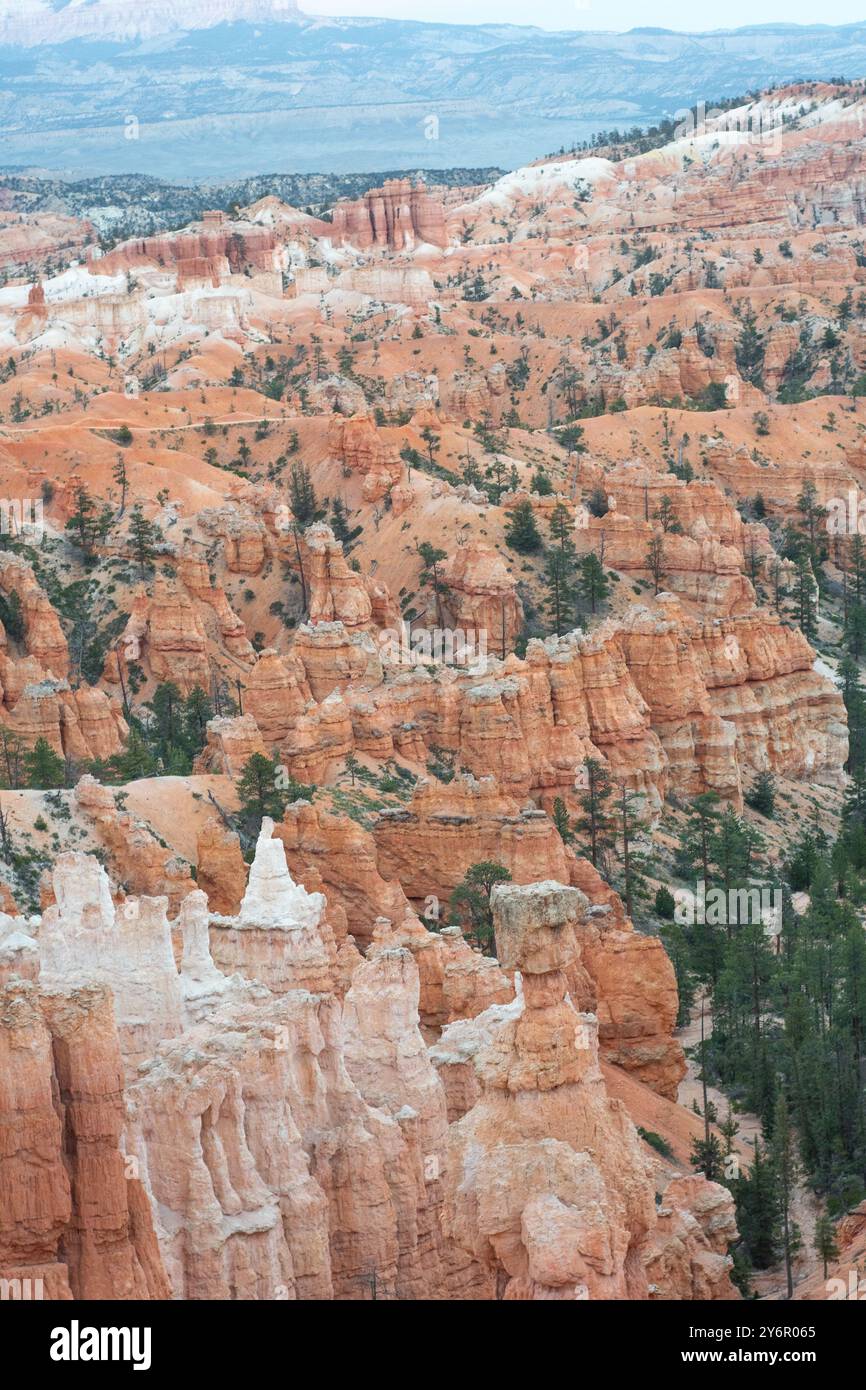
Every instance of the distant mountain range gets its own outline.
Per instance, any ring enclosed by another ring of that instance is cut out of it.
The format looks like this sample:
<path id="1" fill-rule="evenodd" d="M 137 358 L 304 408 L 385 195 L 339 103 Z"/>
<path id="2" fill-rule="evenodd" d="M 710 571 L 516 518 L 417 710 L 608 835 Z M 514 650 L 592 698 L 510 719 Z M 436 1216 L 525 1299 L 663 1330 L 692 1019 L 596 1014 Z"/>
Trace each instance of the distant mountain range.
<path id="1" fill-rule="evenodd" d="M 712 101 L 790 80 L 866 76 L 866 22 L 839 27 L 774 25 L 691 35 L 647 28 L 626 33 L 549 32 L 527 27 L 309 18 L 287 0 L 0 0 L 0 137 L 5 167 L 37 168 L 73 176 L 144 173 L 181 181 L 237 179 L 260 173 L 360 172 L 369 169 L 495 165 L 509 168 L 587 138 L 601 128 L 647 124 L 699 100 Z"/>
<path id="2" fill-rule="evenodd" d="M 301 16 L 296 0 L 0 0 L 0 42 L 26 46 L 61 43 L 77 38 L 122 41 L 151 38 L 174 32 L 207 29 L 226 22 L 281 22 L 298 20 Z"/>

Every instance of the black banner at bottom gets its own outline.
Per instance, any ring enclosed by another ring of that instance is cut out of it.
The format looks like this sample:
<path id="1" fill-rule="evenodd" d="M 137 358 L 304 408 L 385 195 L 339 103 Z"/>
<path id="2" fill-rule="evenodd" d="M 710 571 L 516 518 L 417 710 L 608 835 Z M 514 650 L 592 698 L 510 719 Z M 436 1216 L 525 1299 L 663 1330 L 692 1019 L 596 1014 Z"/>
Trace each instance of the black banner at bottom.
<path id="1" fill-rule="evenodd" d="M 142 1377 L 186 1372 L 225 1379 L 261 1370 L 259 1357 L 293 1355 L 303 1347 L 318 1347 L 332 1375 L 345 1348 L 347 1370 L 357 1371 L 359 1353 L 371 1331 L 388 1336 L 387 1348 L 400 1346 L 400 1334 L 426 1338 L 427 1358 L 450 1332 L 460 1337 L 461 1372 L 465 1374 L 464 1356 L 487 1371 L 501 1353 L 505 1370 L 515 1332 L 546 1336 L 575 1335 L 603 1361 L 607 1355 L 618 1373 L 632 1368 L 644 1374 L 682 1368 L 698 1376 L 712 1368 L 760 1367 L 769 1371 L 801 1367 L 826 1375 L 851 1363 L 861 1347 L 863 1325 L 855 1309 L 837 1305 L 860 1300 L 844 1298 L 818 1302 L 726 1302 L 722 1303 L 553 1301 L 540 1303 L 383 1301 L 373 1309 L 369 1301 L 256 1303 L 142 1302 L 69 1303 L 7 1300 L 0 1302 L 0 1326 L 6 1351 L 24 1352 L 28 1366 L 61 1383 L 70 1376 L 95 1377 L 103 1370 Z"/>

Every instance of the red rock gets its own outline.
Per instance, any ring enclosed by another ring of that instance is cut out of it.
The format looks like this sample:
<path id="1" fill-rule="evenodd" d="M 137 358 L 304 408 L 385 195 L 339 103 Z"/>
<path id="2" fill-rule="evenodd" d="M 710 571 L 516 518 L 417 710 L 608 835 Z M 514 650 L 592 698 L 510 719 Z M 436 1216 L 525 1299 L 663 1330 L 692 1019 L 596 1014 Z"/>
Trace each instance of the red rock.
<path id="1" fill-rule="evenodd" d="M 369 191 L 363 199 L 353 202 L 338 202 L 333 209 L 333 238 L 336 244 L 349 243 L 361 249 L 382 248 L 393 250 L 412 250 L 417 243 L 427 243 L 444 248 L 448 243 L 442 198 L 423 187 L 414 188 L 408 179 L 386 180 L 382 188 Z"/>
<path id="2" fill-rule="evenodd" d="M 197 886 L 206 894 L 211 912 L 229 916 L 237 915 L 246 885 L 246 868 L 241 851 L 238 837 L 220 821 L 213 817 L 204 827 L 197 837 Z"/>
<path id="3" fill-rule="evenodd" d="M 168 1299 L 169 1288 L 138 1174 L 120 1148 L 125 1124 L 122 1067 L 109 992 L 97 987 L 81 987 L 68 992 L 43 990 L 18 981 L 0 991 L 0 1051 L 3 1055 L 0 1103 L 6 1135 L 0 1169 L 0 1279 L 44 1280 L 44 1296 L 51 1299 Z"/>

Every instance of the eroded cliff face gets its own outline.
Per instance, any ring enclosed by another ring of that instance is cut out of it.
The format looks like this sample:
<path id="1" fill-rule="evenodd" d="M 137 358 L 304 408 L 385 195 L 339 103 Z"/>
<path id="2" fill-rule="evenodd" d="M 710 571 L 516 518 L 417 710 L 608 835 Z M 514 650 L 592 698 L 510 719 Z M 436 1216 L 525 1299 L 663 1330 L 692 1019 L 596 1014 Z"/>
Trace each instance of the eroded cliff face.
<path id="1" fill-rule="evenodd" d="M 388 661 L 393 644 L 371 639 L 368 596 L 344 562 L 327 528 L 311 539 L 313 603 L 320 604 L 324 617 L 301 628 L 290 660 L 266 649 L 250 673 L 243 719 L 213 721 L 199 768 L 234 775 L 251 752 L 273 747 L 299 782 L 329 782 L 348 754 L 364 754 L 383 762 L 396 757 L 424 767 L 440 749 L 475 776 L 494 775 L 503 793 L 550 808 L 557 796 L 573 804 L 576 777 L 588 756 L 605 762 L 614 780 L 643 796 L 650 813 L 657 812 L 669 790 L 688 797 L 709 789 L 740 806 L 743 786 L 757 771 L 839 785 L 847 753 L 846 715 L 840 693 L 800 632 L 763 612 L 699 622 L 688 617 L 676 596 L 662 592 L 651 606 L 635 605 L 620 619 L 609 618 L 591 633 L 530 641 L 524 661 L 512 655 L 501 661 L 491 651 L 468 666 L 428 666 L 413 660 Z"/>
<path id="2" fill-rule="evenodd" d="M 580 891 L 550 881 L 526 886 L 495 885 L 492 896 L 498 955 L 504 967 L 521 971 L 523 993 L 515 1005 L 465 1027 L 452 1045 L 448 1029 L 433 1057 L 446 1066 L 473 1066 L 478 1098 L 451 1128 L 445 1222 L 448 1235 L 472 1258 L 505 1299 L 646 1298 L 649 1294 L 648 1265 L 658 1222 L 653 1191 L 635 1128 L 621 1103 L 608 1097 L 598 1062 L 598 1022 L 594 1014 L 578 1012 L 569 993 L 568 975 L 576 960 L 575 924 L 586 918 L 587 903 Z M 675 1278 L 691 1271 L 692 1258 L 671 1259 L 668 1270 L 652 1263 L 654 1290 L 668 1292 Z M 696 1221 L 690 1231 L 692 1245 L 712 1255 L 714 1248 Z M 730 1195 L 717 1188 L 718 1200 L 730 1210 Z M 705 1179 L 691 1200 L 703 1201 Z M 720 1282 L 729 1293 L 728 1265 Z M 475 1048 L 470 1035 L 480 1027 L 481 1036 Z"/>
<path id="3" fill-rule="evenodd" d="M 677 773 L 673 782 L 687 792 L 711 788 L 737 801 L 738 784 L 747 768 L 839 784 L 848 749 L 847 718 L 841 696 L 800 631 L 758 613 L 712 622 L 690 623 L 673 597 L 664 596 L 655 613 L 633 609 L 619 637 L 630 671 L 650 707 L 652 722 Z M 704 778 L 694 776 L 703 767 Z"/>
<path id="4" fill-rule="evenodd" d="M 380 188 L 369 191 L 362 200 L 336 204 L 333 214 L 333 238 L 336 243 L 347 242 L 361 250 L 377 247 L 400 251 L 411 251 L 421 242 L 444 248 L 448 243 L 443 204 L 441 195 L 420 187 L 413 187 L 409 179 L 391 179 Z"/>
<path id="5" fill-rule="evenodd" d="M 123 1140 L 125 1121 L 123 1070 L 110 992 L 95 983 L 54 989 L 17 979 L 0 989 L 0 1075 L 0 1120 L 5 1136 L 0 1164 L 0 1280 L 20 1281 L 25 1299 L 166 1299 L 171 1294 L 155 1235 L 152 1213 L 134 1163 L 130 1164 Z"/>
<path id="6" fill-rule="evenodd" d="M 49 1297 L 166 1297 L 202 1299 L 648 1297 L 652 1283 L 681 1297 L 731 1296 L 725 1245 L 734 1233 L 724 1194 L 693 1178 L 658 1213 L 637 1134 L 620 1102 L 609 1100 L 598 1064 L 596 1016 L 577 1012 L 569 991 L 588 978 L 595 948 L 589 903 L 581 890 L 549 882 L 496 891 L 498 961 L 484 960 L 484 974 L 507 988 L 475 992 L 475 1018 L 468 1019 L 448 970 L 468 981 L 483 963 L 457 935 L 427 933 L 414 916 L 376 922 L 363 958 L 345 932 L 345 915 L 294 881 L 272 823 L 265 820 L 238 914 L 215 915 L 200 888 L 189 893 L 172 923 L 163 900 L 130 898 L 116 908 L 103 867 L 80 852 L 61 858 L 54 875 L 55 906 L 28 926 L 37 957 L 17 944 L 8 956 L 40 979 L 12 978 L 0 993 L 0 1047 L 6 1051 L 15 1139 L 3 1161 L 5 1209 L 0 1226 L 0 1275 L 43 1279 Z M 433 997 L 437 955 L 441 1022 L 452 1021 L 431 1051 L 421 1029 L 423 988 Z M 512 972 L 522 985 L 510 1003 Z"/>
<path id="7" fill-rule="evenodd" d="M 29 749 L 42 737 L 57 754 L 75 762 L 93 759 L 106 759 L 121 751 L 129 730 L 118 703 L 100 689 L 69 684 L 70 662 L 68 644 L 58 615 L 34 574 L 32 567 L 19 557 L 5 552 L 0 555 L 0 594 L 16 618 L 16 633 L 11 637 L 0 622 L 0 722 L 9 737 Z"/>
<path id="8" fill-rule="evenodd" d="M 588 863 L 563 843 L 550 817 L 532 805 L 522 807 L 499 791 L 494 777 L 477 780 L 466 774 L 446 786 L 426 780 L 419 783 L 407 810 L 382 813 L 374 831 L 378 868 L 387 878 L 398 877 L 406 893 L 420 905 L 429 905 L 431 893 L 443 906 L 473 864 L 494 861 L 507 869 L 514 883 L 528 884 L 543 878 L 571 884 L 585 892 L 591 905 L 585 921 L 578 927 L 581 967 L 568 982 L 573 997 L 580 1006 L 598 1014 L 601 1055 L 637 1075 L 647 1085 L 673 1100 L 685 1066 L 680 1045 L 672 1038 L 677 1012 L 677 989 L 671 964 L 658 938 L 636 933 L 619 898 Z"/>

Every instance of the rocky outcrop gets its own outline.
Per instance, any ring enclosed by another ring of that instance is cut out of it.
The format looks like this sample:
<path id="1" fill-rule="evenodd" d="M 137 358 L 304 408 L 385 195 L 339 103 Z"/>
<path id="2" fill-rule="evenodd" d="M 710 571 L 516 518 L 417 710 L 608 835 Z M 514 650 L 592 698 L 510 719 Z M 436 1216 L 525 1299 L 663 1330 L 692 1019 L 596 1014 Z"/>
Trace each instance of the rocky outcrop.
<path id="1" fill-rule="evenodd" d="M 360 250 L 385 249 L 396 251 L 409 251 L 424 243 L 443 248 L 448 244 L 443 203 L 439 195 L 422 187 L 413 187 L 409 179 L 390 179 L 380 188 L 369 191 L 362 199 L 352 202 L 338 202 L 333 209 L 333 239 L 336 244 L 351 244 Z"/>
<path id="2" fill-rule="evenodd" d="M 0 1278 L 26 1299 L 128 1300 L 169 1298 L 170 1290 L 155 1237 L 150 1207 L 135 1165 L 124 1151 L 123 1072 L 109 991 L 96 985 L 51 989 L 18 980 L 0 990 L 0 1126 L 4 1135 L 0 1165 Z"/>
<path id="3" fill-rule="evenodd" d="M 506 1299 L 647 1297 L 643 1255 L 655 1218 L 653 1195 L 635 1130 L 621 1104 L 607 1097 L 597 1058 L 597 1021 L 591 1014 L 578 1014 L 568 995 L 566 972 L 575 958 L 574 932 L 567 930 L 586 910 L 586 901 L 580 891 L 549 882 L 525 887 L 496 885 L 492 895 L 498 955 L 504 967 L 522 971 L 523 997 L 519 1011 L 501 1020 L 477 1059 L 482 1093 L 473 1107 L 451 1128 L 445 1220 L 449 1237 L 468 1253 Z"/>
<path id="4" fill-rule="evenodd" d="M 367 1103 L 391 1116 L 397 1123 L 415 1161 L 416 1198 L 412 1205 L 411 1226 L 403 1231 L 412 1253 L 412 1276 L 420 1288 L 437 1289 L 445 1267 L 445 1246 L 442 1225 L 448 1126 L 444 1088 L 429 1057 L 418 1024 L 420 990 L 418 969 L 409 950 L 385 946 L 373 949 L 353 973 L 345 1000 L 343 1016 L 346 1066 L 350 1076 Z"/>
<path id="5" fill-rule="evenodd" d="M 188 863 L 174 854 L 168 845 L 161 841 L 145 823 L 127 811 L 119 809 L 111 790 L 97 782 L 91 775 L 84 775 L 77 784 L 74 795 L 76 808 L 89 820 L 108 852 L 113 873 L 126 892 L 154 898 L 165 897 L 170 911 L 176 911 L 184 897 L 194 886 Z"/>
<path id="6" fill-rule="evenodd" d="M 190 595 L 211 610 L 215 629 L 214 638 L 222 648 L 237 660 L 251 664 L 255 659 L 255 653 L 247 636 L 244 622 L 233 610 L 221 586 L 212 586 L 205 560 L 189 555 L 182 558 L 177 575 Z"/>
<path id="7" fill-rule="evenodd" d="M 369 627 L 372 615 L 372 605 L 361 577 L 351 570 L 344 556 L 342 544 L 335 539 L 329 527 L 322 523 L 314 523 L 304 534 L 305 549 L 308 556 L 306 566 L 309 589 L 309 621 L 313 624 L 338 621 L 350 632 Z"/>
<path id="8" fill-rule="evenodd" d="M 53 751 L 74 765 L 97 759 L 108 759 L 121 751 L 128 735 L 128 727 L 117 702 L 103 691 L 89 686 L 80 686 L 72 691 L 66 681 L 46 676 L 34 657 L 19 660 L 10 657 L 0 641 L 0 690 L 3 702 L 0 706 L 0 718 L 26 746 L 32 748 L 38 739 L 44 739 Z"/>
<path id="9" fill-rule="evenodd" d="M 456 928 L 428 933 L 408 910 L 398 922 L 375 920 L 363 960 L 345 934 L 347 910 L 292 879 L 282 836 L 300 857 L 326 871 L 330 856 L 315 840 L 330 828 L 305 802 L 296 804 L 278 838 L 266 819 L 238 913 L 215 914 L 200 887 L 187 894 L 172 928 L 162 900 L 132 898 L 115 908 L 103 867 L 84 854 L 62 856 L 55 873 L 55 902 L 39 926 L 40 983 L 15 978 L 0 995 L 0 1043 L 37 996 L 55 1039 L 72 1027 L 86 1049 L 87 1095 L 112 1090 L 114 1109 L 75 1113 L 68 1132 L 106 1155 L 69 1189 L 64 1165 L 39 1170 L 48 1189 L 37 1228 L 20 1202 L 0 1224 L 0 1253 L 15 1277 L 43 1278 L 53 1297 L 99 1297 L 112 1276 L 116 1296 L 247 1299 L 476 1297 L 731 1296 L 725 1248 L 733 1233 L 728 1195 L 689 1179 L 656 1215 L 638 1138 L 621 1105 L 608 1099 L 598 1064 L 596 1017 L 574 1011 L 579 990 L 590 988 L 601 936 L 582 892 L 554 883 L 499 886 L 493 896 L 500 964 L 471 951 Z M 50 1090 L 75 1094 L 74 1053 L 54 1043 L 56 1079 L 39 1090 L 33 1065 L 22 1083 L 27 1095 L 48 1098 L 43 1155 L 60 1129 Z M 370 857 L 347 906 L 357 915 L 385 885 Z M 114 1068 L 111 1088 L 101 1080 L 89 1015 L 98 1015 Z M 420 1030 L 427 992 L 427 1028 L 452 1020 L 430 1053 Z M 17 947 L 0 957 L 29 970 L 30 954 Z M 99 1231 L 103 1262 L 89 1256 L 91 1231 Z M 28 937 L 8 918 L 4 941 Z M 373 844 L 345 849 L 346 865 Z M 511 971 L 523 984 L 509 1003 Z M 123 1204 L 111 1174 L 123 1170 Z M 638 993 L 635 961 L 624 973 Z M 14 1163 L 26 1163 L 26 1144 L 14 1150 Z M 601 911 L 623 935 L 611 906 Z M 88 1028 L 81 1027 L 81 1000 L 87 1002 Z M 401 890 L 390 891 L 396 916 Z"/>
<path id="10" fill-rule="evenodd" d="M 472 864 L 494 860 L 508 870 L 515 882 L 526 883 L 541 877 L 570 881 L 570 863 L 576 856 L 565 846 L 547 814 L 530 803 L 522 807 L 510 796 L 501 791 L 495 777 L 474 778 L 471 774 L 462 774 L 446 785 L 431 778 L 418 781 L 411 800 L 405 808 L 380 812 L 373 832 L 380 872 L 388 879 L 398 880 L 408 897 L 421 904 L 432 895 L 445 902 Z"/>
<path id="11" fill-rule="evenodd" d="M 755 590 L 744 572 L 745 559 L 742 551 L 732 545 L 724 545 L 701 523 L 694 526 L 692 534 L 664 533 L 657 524 L 628 516 L 616 511 L 599 518 L 590 518 L 585 529 L 579 532 L 581 551 L 596 553 L 605 565 L 624 573 L 636 572 L 648 583 L 650 576 L 648 553 L 654 542 L 659 548 L 659 562 L 664 575 L 665 588 L 712 613 L 725 617 L 750 612 L 755 606 Z"/>
<path id="12" fill-rule="evenodd" d="M 218 717 L 208 721 L 205 747 L 197 757 L 194 766 L 194 771 L 219 774 L 235 779 L 239 777 L 247 761 L 254 755 L 270 756 L 255 719 L 250 712 L 245 715 Z"/>
<path id="13" fill-rule="evenodd" d="M 595 902 L 575 929 L 582 969 L 573 982 L 572 996 L 576 1005 L 597 1015 L 599 1052 L 604 1061 L 616 1064 L 662 1096 L 674 1101 L 687 1067 L 681 1045 L 674 1037 L 678 1011 L 678 994 L 674 970 L 659 937 L 637 933 L 627 918 L 618 922 L 615 904 Z M 572 880 L 579 883 L 581 874 L 575 873 Z"/>
<path id="14" fill-rule="evenodd" d="M 157 682 L 172 680 L 185 695 L 196 687 L 207 690 L 210 684 L 210 670 L 207 658 L 207 636 L 202 620 L 187 593 L 174 582 L 160 577 L 155 581 L 152 598 L 142 591 L 135 598 L 129 620 L 120 640 L 117 653 L 127 669 L 132 665 L 145 665 Z"/>
<path id="15" fill-rule="evenodd" d="M 171 234 L 167 233 L 124 242 L 108 254 L 90 262 L 91 268 L 100 275 L 110 275 L 137 265 L 155 263 L 176 268 L 179 279 L 207 279 L 217 288 L 229 275 L 242 273 L 247 268 L 266 272 L 275 269 L 275 238 L 272 230 L 264 226 L 230 222 L 219 212 L 206 215 L 200 230 Z"/>
<path id="16" fill-rule="evenodd" d="M 265 817 L 238 916 L 213 919 L 211 930 L 211 946 L 215 963 L 226 974 L 240 973 L 246 979 L 263 983 L 272 994 L 281 994 L 294 988 L 326 993 L 333 988 L 336 951 L 332 933 L 322 927 L 326 900 L 318 893 L 310 894 L 290 876 L 281 840 L 273 838 L 273 822 Z"/>
<path id="17" fill-rule="evenodd" d="M 253 674 L 247 708 L 259 711 L 288 768 L 299 781 L 321 783 L 350 751 L 384 761 L 397 756 L 422 764 L 443 753 L 475 776 L 494 775 L 503 792 L 518 799 L 531 797 L 549 810 L 557 796 L 574 805 L 577 777 L 588 756 L 607 762 L 613 780 L 642 795 L 652 813 L 670 789 L 687 796 L 711 789 L 739 805 L 744 773 L 769 767 L 783 775 L 837 780 L 847 752 L 841 698 L 800 635 L 761 613 L 702 624 L 688 621 L 674 596 L 661 594 L 652 609 L 637 606 L 589 634 L 529 642 L 525 660 L 486 658 L 487 676 L 447 666 L 432 676 L 422 669 L 381 666 L 365 641 L 346 641 L 345 630 L 329 624 L 300 635 L 301 678 L 285 659 L 269 655 L 259 676 Z M 311 685 L 331 693 L 319 704 L 304 699 Z"/>
<path id="18" fill-rule="evenodd" d="M 418 974 L 409 951 L 387 948 L 355 963 L 344 1008 L 332 990 L 333 944 L 321 919 L 325 902 L 292 882 L 281 845 L 265 822 L 239 916 L 209 919 L 214 958 L 248 975 L 246 987 L 216 974 L 203 931 L 204 897 L 197 892 L 183 905 L 183 988 L 187 1011 L 195 1000 L 195 1019 L 182 1039 L 165 1045 L 128 1094 L 131 1139 L 157 1218 L 157 1230 L 175 1296 L 193 1298 L 423 1297 L 440 1293 L 446 1272 L 440 1213 L 444 1180 L 445 1098 L 417 1028 Z"/>
<path id="19" fill-rule="evenodd" d="M 45 911 L 40 932 L 41 982 L 56 989 L 77 981 L 98 983 L 110 988 L 122 1054 L 128 1066 L 133 1066 L 151 1056 L 160 1040 L 180 1034 L 183 1024 L 181 989 L 173 954 L 166 898 L 130 898 L 117 909 L 112 899 L 107 873 L 95 858 L 74 850 L 58 857 L 53 875 L 55 903 Z"/>
<path id="20" fill-rule="evenodd" d="M 348 418 L 337 414 L 328 423 L 328 452 L 344 469 L 366 475 L 370 473 L 384 471 L 393 475 L 393 481 L 397 482 L 405 469 L 396 444 L 386 439 L 377 427 L 372 416 L 366 413 Z"/>
<path id="21" fill-rule="evenodd" d="M 550 882 L 523 887 L 497 884 L 492 896 L 498 953 L 504 967 L 520 970 L 524 989 L 513 1005 L 495 1008 L 471 1022 L 452 1024 L 430 1054 L 446 1081 L 451 1125 L 445 1219 L 447 1233 L 472 1259 L 472 1278 L 495 1285 L 499 1297 L 515 1300 L 669 1297 L 733 1298 L 727 1244 L 736 1237 L 729 1192 L 698 1177 L 669 1185 L 669 1206 L 656 1211 L 653 1188 L 635 1130 L 621 1103 L 608 1097 L 598 1063 L 596 1016 L 577 1011 L 567 989 L 588 904 L 579 890 Z"/>
<path id="22" fill-rule="evenodd" d="M 377 850 L 372 835 L 348 817 L 302 801 L 288 807 L 275 833 L 284 843 L 292 872 L 307 889 L 326 894 L 329 918 L 340 912 L 348 930 L 365 950 L 375 945 L 408 950 L 414 958 L 420 977 L 420 1016 L 425 1028 L 435 1029 L 455 1018 L 472 1017 L 494 1003 L 512 998 L 512 982 L 499 970 L 496 962 L 471 949 L 456 926 L 433 932 L 426 930 L 411 907 L 398 878 L 384 879 L 377 864 Z M 426 899 L 424 907 L 435 919 L 440 909 L 435 897 Z"/>
<path id="23" fill-rule="evenodd" d="M 272 544 L 264 518 L 257 514 L 264 498 L 258 491 L 251 496 L 248 488 L 240 487 L 231 505 L 217 508 L 205 508 L 199 514 L 199 522 L 206 534 L 219 538 L 226 567 L 229 572 L 253 576 L 260 573 L 267 559 Z"/>
<path id="24" fill-rule="evenodd" d="M 688 623 L 675 599 L 662 595 L 654 613 L 640 609 L 632 610 L 619 636 L 632 677 L 652 710 L 652 722 L 678 775 L 675 782 L 703 789 L 688 770 L 704 767 L 704 784 L 736 799 L 740 769 L 772 770 L 783 775 L 838 783 L 847 754 L 847 728 L 842 699 L 832 680 L 816 663 L 815 654 L 800 631 L 762 614 L 705 623 Z"/>
<path id="25" fill-rule="evenodd" d="M 288 806 L 275 832 L 284 845 L 289 866 L 296 878 L 312 891 L 315 887 L 326 894 L 330 906 L 339 906 L 345 914 L 349 930 L 363 946 L 370 942 L 376 920 L 383 916 L 398 924 L 410 909 L 404 890 L 396 873 L 387 878 L 380 871 L 376 844 L 371 834 L 346 814 L 327 809 L 317 802 L 300 801 Z"/>
<path id="26" fill-rule="evenodd" d="M 475 541 L 460 547 L 452 557 L 442 565 L 442 578 L 447 587 L 447 604 L 453 619 L 453 625 L 466 634 L 466 641 L 505 658 L 524 624 L 524 609 L 517 592 L 517 582 L 493 547 L 481 541 Z"/>
<path id="27" fill-rule="evenodd" d="M 298 628 L 292 651 L 292 655 L 300 665 L 304 680 L 316 701 L 323 702 L 333 691 L 342 691 L 350 685 L 377 685 L 384 679 L 381 657 L 382 641 L 375 640 L 367 630 L 348 631 L 341 620 L 331 621 L 311 621 Z"/>
<path id="28" fill-rule="evenodd" d="M 650 1297 L 654 1299 L 677 1299 L 709 1301 L 739 1299 L 739 1293 L 730 1280 L 732 1262 L 727 1250 L 737 1236 L 733 1196 L 725 1186 L 708 1181 L 702 1174 L 673 1179 L 661 1195 L 657 1223 L 645 1260 Z"/>
<path id="29" fill-rule="evenodd" d="M 202 828 L 197 838 L 196 862 L 197 866 L 196 884 L 206 895 L 211 912 L 227 916 L 237 916 L 246 886 L 247 872 L 238 836 L 214 817 Z"/>
<path id="30" fill-rule="evenodd" d="M 34 575 L 31 566 L 16 556 L 3 551 L 0 555 L 0 589 L 7 600 L 17 594 L 24 631 L 23 641 L 24 649 L 43 669 L 47 675 L 63 680 L 69 673 L 69 656 L 67 643 L 58 616 Z"/>

